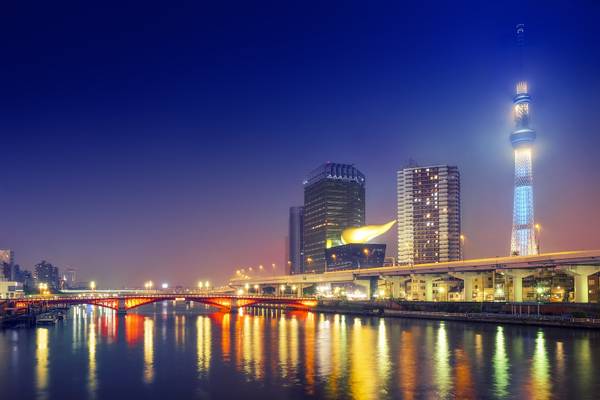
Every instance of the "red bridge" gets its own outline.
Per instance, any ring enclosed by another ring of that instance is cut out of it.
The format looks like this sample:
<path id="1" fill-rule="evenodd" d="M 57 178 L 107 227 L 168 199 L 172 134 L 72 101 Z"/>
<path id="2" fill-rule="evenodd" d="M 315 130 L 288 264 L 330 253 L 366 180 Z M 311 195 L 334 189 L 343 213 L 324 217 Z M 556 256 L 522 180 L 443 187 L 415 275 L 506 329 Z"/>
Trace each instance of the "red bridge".
<path id="1" fill-rule="evenodd" d="M 148 304 L 167 300 L 186 301 L 192 301 L 212 306 L 224 311 L 235 312 L 240 308 L 256 305 L 284 305 L 298 309 L 309 309 L 317 306 L 317 300 L 313 298 L 299 297 L 267 296 L 255 295 L 203 294 L 146 294 L 142 295 L 97 296 L 51 296 L 28 298 L 15 300 L 13 306 L 18 309 L 24 309 L 37 306 L 56 307 L 84 304 L 106 307 L 124 313 L 131 309 Z"/>

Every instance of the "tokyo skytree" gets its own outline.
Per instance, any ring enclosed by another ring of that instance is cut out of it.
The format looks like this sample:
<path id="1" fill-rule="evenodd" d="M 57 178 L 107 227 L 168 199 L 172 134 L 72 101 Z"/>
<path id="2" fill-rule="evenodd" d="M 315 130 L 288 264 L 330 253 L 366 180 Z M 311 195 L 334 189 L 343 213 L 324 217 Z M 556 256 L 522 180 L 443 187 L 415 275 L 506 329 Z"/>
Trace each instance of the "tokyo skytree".
<path id="1" fill-rule="evenodd" d="M 514 152 L 514 161 L 515 165 L 514 174 L 514 189 L 513 220 L 511 240 L 511 255 L 538 255 L 535 230 L 534 213 L 533 181 L 532 160 L 532 150 L 536 135 L 535 131 L 529 127 L 531 98 L 528 92 L 528 84 L 524 79 L 516 84 L 516 94 L 513 99 L 513 107 L 515 128 L 511 134 L 510 139 Z M 523 53 L 525 27 L 522 23 L 516 26 L 517 44 Z M 521 54 L 521 63 L 523 60 L 523 54 Z"/>

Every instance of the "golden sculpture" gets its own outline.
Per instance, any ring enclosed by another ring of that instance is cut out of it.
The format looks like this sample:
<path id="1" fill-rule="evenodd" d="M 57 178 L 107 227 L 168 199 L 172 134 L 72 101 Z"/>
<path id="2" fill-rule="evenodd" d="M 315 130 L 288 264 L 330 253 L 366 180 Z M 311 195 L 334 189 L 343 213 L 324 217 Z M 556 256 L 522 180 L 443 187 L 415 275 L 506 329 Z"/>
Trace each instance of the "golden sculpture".
<path id="1" fill-rule="evenodd" d="M 376 237 L 381 235 L 387 232 L 396 222 L 396 220 L 394 220 L 382 225 L 368 225 L 360 227 L 354 227 L 345 229 L 342 233 L 341 238 L 341 242 L 344 244 L 351 244 L 356 243 L 363 244 L 368 242 Z"/>

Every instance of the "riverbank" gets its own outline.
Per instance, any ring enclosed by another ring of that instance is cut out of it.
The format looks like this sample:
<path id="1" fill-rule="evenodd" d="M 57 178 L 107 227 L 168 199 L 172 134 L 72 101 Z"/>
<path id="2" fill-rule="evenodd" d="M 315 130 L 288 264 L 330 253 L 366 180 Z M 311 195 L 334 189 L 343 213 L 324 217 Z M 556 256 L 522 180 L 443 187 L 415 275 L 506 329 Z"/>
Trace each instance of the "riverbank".
<path id="1" fill-rule="evenodd" d="M 337 313 L 354 315 L 422 319 L 444 320 L 519 325 L 542 326 L 573 328 L 600 329 L 600 309 L 599 305 L 581 304 L 542 304 L 486 303 L 448 303 L 424 302 L 372 301 L 352 302 L 327 300 L 320 302 L 314 311 L 326 313 Z"/>

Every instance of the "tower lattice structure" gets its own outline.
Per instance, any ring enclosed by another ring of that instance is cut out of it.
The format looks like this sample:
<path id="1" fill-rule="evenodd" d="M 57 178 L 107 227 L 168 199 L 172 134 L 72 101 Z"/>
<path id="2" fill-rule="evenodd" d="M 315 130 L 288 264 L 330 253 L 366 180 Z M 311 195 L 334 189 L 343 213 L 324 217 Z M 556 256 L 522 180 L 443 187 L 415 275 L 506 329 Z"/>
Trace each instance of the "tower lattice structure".
<path id="1" fill-rule="evenodd" d="M 513 99 L 515 129 L 509 137 L 514 150 L 515 173 L 514 184 L 513 222 L 511 240 L 511 255 L 533 255 L 538 254 L 535 233 L 532 157 L 533 144 L 536 137 L 535 131 L 529 127 L 531 98 L 528 92 L 528 85 L 526 81 L 519 81 L 516 86 L 516 94 Z M 522 49 L 524 42 L 524 27 L 521 23 L 517 28 L 517 43 Z"/>

